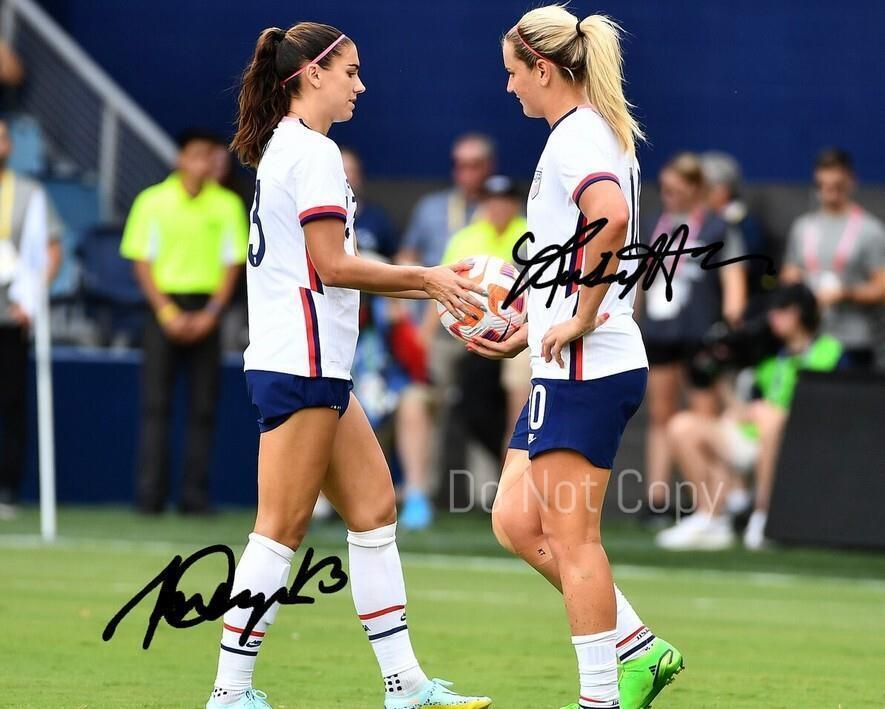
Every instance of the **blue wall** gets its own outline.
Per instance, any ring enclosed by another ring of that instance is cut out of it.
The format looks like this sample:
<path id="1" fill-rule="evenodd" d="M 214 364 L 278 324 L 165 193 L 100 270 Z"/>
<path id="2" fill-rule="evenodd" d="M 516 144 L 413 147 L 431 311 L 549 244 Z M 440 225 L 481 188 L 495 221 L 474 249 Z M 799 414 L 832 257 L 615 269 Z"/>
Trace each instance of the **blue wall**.
<path id="1" fill-rule="evenodd" d="M 530 174 L 546 132 L 543 122 L 525 120 L 514 98 L 507 95 L 497 39 L 519 16 L 530 2 L 458 0 L 421 3 L 400 0 L 323 2 L 214 0 L 42 0 L 46 7 L 124 87 L 172 133 L 198 123 L 229 134 L 234 112 L 236 80 L 262 28 L 311 18 L 337 25 L 357 40 L 368 90 L 352 123 L 334 127 L 332 137 L 358 147 L 374 176 L 444 176 L 448 169 L 448 146 L 453 136 L 467 128 L 487 131 L 500 139 L 503 171 L 524 177 Z M 878 0 L 808 0 L 785 2 L 702 0 L 601 0 L 595 3 L 572 2 L 573 13 L 605 12 L 618 19 L 631 34 L 626 46 L 628 93 L 654 144 L 640 154 L 647 174 L 653 174 L 668 155 L 679 149 L 723 148 L 741 158 L 749 178 L 761 180 L 806 180 L 814 153 L 825 144 L 839 144 L 853 151 L 862 180 L 885 183 L 885 85 L 881 72 L 885 3 Z"/>
<path id="2" fill-rule="evenodd" d="M 59 503 L 134 503 L 139 425 L 139 389 L 141 352 L 114 353 L 109 351 L 55 347 L 53 360 L 56 482 Z M 254 410 L 249 400 L 243 375 L 241 358 L 229 357 L 222 370 L 210 479 L 210 496 L 214 505 L 254 505 L 257 501 L 257 467 L 258 433 Z M 177 500 L 181 482 L 186 406 L 182 379 L 178 383 L 170 424 L 172 501 Z M 23 500 L 38 500 L 36 395 L 33 362 L 29 377 L 30 392 L 28 461 L 22 489 Z"/>

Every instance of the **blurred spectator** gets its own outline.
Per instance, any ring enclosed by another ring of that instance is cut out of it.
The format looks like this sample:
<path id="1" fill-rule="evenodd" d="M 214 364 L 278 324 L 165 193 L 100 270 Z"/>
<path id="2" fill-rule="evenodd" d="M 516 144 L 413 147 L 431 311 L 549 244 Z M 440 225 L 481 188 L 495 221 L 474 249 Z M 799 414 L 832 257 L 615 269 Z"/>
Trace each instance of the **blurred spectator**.
<path id="1" fill-rule="evenodd" d="M 223 187 L 235 193 L 241 200 L 246 211 L 250 210 L 253 202 L 255 189 L 255 182 L 253 178 L 246 174 L 239 167 L 228 147 L 227 143 L 216 136 L 206 135 L 214 140 L 211 159 L 212 163 L 210 178 Z"/>
<path id="2" fill-rule="evenodd" d="M 30 327 L 38 310 L 42 284 L 52 280 L 60 265 L 61 251 L 59 241 L 62 226 L 44 190 L 35 180 L 14 173 L 7 165 L 12 149 L 7 123 L 0 119 L 0 369 L 3 383 L 0 389 L 0 519 L 13 517 L 23 471 L 27 424 L 28 351 Z"/>
<path id="3" fill-rule="evenodd" d="M 667 549 L 723 549 L 733 544 L 732 520 L 726 512 L 735 497 L 728 494 L 737 477 L 752 470 L 755 474 L 754 510 L 744 534 L 744 542 L 748 548 L 757 549 L 763 546 L 765 526 L 779 448 L 800 370 L 831 371 L 842 364 L 843 349 L 838 340 L 828 335 L 816 335 L 821 317 L 814 295 L 802 283 L 784 287 L 773 294 L 767 317 L 772 332 L 784 345 L 777 355 L 766 358 L 754 368 L 755 398 L 751 402 L 737 404 L 716 420 L 686 410 L 673 417 L 668 427 L 670 442 L 685 479 L 694 484 L 696 512 L 658 535 L 657 543 Z"/>
<path id="4" fill-rule="evenodd" d="M 766 241 L 760 226 L 750 213 L 748 205 L 741 198 L 741 172 L 740 165 L 734 157 L 726 153 L 717 151 L 708 151 L 700 155 L 705 184 L 707 185 L 707 204 L 710 209 L 724 220 L 732 232 L 731 239 L 733 243 L 741 243 L 748 254 L 766 254 L 768 250 Z M 746 284 L 752 294 L 762 291 L 762 280 L 765 275 L 765 265 L 760 261 L 753 261 L 741 265 L 747 272 Z M 736 287 L 743 285 L 736 282 Z"/>
<path id="5" fill-rule="evenodd" d="M 814 178 L 820 208 L 799 217 L 791 228 L 781 277 L 784 282 L 805 282 L 815 294 L 823 314 L 823 330 L 842 341 L 853 367 L 866 369 L 874 367 L 876 341 L 885 308 L 885 229 L 881 222 L 852 200 L 856 185 L 851 157 L 842 150 L 828 149 L 820 153 L 815 163 Z"/>
<path id="6" fill-rule="evenodd" d="M 15 111 L 18 107 L 17 93 L 23 82 L 25 77 L 24 69 L 19 58 L 12 47 L 6 41 L 0 41 L 0 111 Z"/>
<path id="7" fill-rule="evenodd" d="M 210 177 L 221 186 L 235 193 L 241 200 L 244 212 L 248 215 L 252 207 L 255 191 L 255 182 L 254 175 L 249 175 L 234 159 L 226 142 L 215 136 L 212 154 L 212 167 Z M 221 334 L 221 344 L 224 351 L 242 353 L 248 344 L 248 326 L 246 278 L 238 278 L 225 313 L 219 326 Z"/>
<path id="8" fill-rule="evenodd" d="M 468 356 L 463 346 L 440 327 L 435 302 L 426 308 L 423 329 L 425 342 L 432 342 L 430 368 L 434 389 L 411 387 L 403 398 L 397 420 L 398 448 L 405 472 L 407 487 L 400 521 L 408 528 L 423 528 L 431 522 L 432 510 L 428 496 L 434 481 L 428 480 L 433 412 L 441 420 L 442 440 L 441 459 L 445 470 L 464 469 L 466 465 L 465 448 L 470 441 L 478 442 L 497 459 L 501 453 L 506 419 L 488 412 L 500 410 L 505 404 L 500 361 Z M 520 213 L 521 199 L 513 180 L 498 174 L 485 180 L 478 195 L 480 202 L 475 221 L 455 233 L 449 240 L 442 255 L 442 263 L 450 264 L 472 256 L 491 255 L 511 262 L 514 245 L 527 229 L 527 223 Z M 519 398 L 517 416 L 526 398 L 530 377 L 524 359 L 509 365 L 518 371 L 507 380 L 515 391 L 512 398 Z"/>
<path id="9" fill-rule="evenodd" d="M 349 147 L 341 150 L 345 173 L 356 198 L 355 228 L 358 248 L 363 252 L 373 252 L 389 260 L 394 257 L 399 247 L 399 237 L 388 215 L 381 207 L 367 201 L 364 196 L 364 176 L 362 162 L 357 152 Z"/>
<path id="10" fill-rule="evenodd" d="M 666 426 L 679 409 L 686 382 L 686 365 L 700 348 L 703 338 L 720 318 L 732 324 L 739 322 L 744 309 L 746 292 L 743 267 L 738 264 L 715 270 L 702 270 L 697 259 L 682 258 L 674 272 L 671 300 L 666 295 L 667 280 L 659 274 L 645 295 L 642 328 L 650 366 L 647 396 L 649 416 L 646 451 L 646 462 L 649 518 L 664 510 L 671 470 L 672 458 L 666 435 Z M 700 161 L 693 153 L 682 153 L 671 159 L 662 169 L 659 179 L 663 210 L 649 234 L 649 243 L 653 243 L 662 235 L 671 235 L 679 225 L 688 225 L 686 248 L 724 242 L 719 260 L 727 260 L 746 252 L 736 232 L 730 233 L 726 222 L 707 208 L 703 174 Z M 688 395 L 690 409 L 713 417 L 718 411 L 717 395 L 713 389 L 689 388 Z"/>
<path id="11" fill-rule="evenodd" d="M 485 255 L 498 257 L 508 262 L 513 262 L 512 250 L 517 241 L 527 230 L 527 220 L 521 215 L 522 203 L 521 196 L 515 184 L 509 177 L 502 175 L 494 175 L 485 180 L 480 191 L 480 209 L 474 222 L 452 235 L 445 247 L 441 263 L 452 264 L 475 255 Z"/>
<path id="12" fill-rule="evenodd" d="M 434 266 L 440 263 L 449 238 L 472 221 L 481 193 L 483 183 L 493 172 L 495 165 L 495 145 L 489 137 L 476 133 L 468 133 L 458 138 L 454 143 L 452 153 L 454 186 L 450 189 L 430 194 L 420 200 L 414 210 L 397 261 L 419 263 L 426 266 Z"/>
<path id="13" fill-rule="evenodd" d="M 191 132 L 181 138 L 177 169 L 166 180 L 138 194 L 127 221 L 121 246 L 122 255 L 135 261 L 135 274 L 154 314 L 146 320 L 142 376 L 141 425 L 137 499 L 137 509 L 148 514 L 162 512 L 169 490 L 169 418 L 174 382 L 179 371 L 186 368 L 188 384 L 188 418 L 182 492 L 178 509 L 187 514 L 208 512 L 208 478 L 220 368 L 219 319 L 241 274 L 247 247 L 248 227 L 239 197 L 210 180 L 215 138 L 200 132 Z"/>
<path id="14" fill-rule="evenodd" d="M 475 222 L 453 235 L 446 248 L 442 263 L 451 264 L 478 254 L 495 256 L 512 264 L 514 244 L 528 231 L 528 223 L 521 213 L 524 202 L 515 184 L 509 177 L 498 175 L 488 178 L 484 184 L 480 212 Z M 501 420 L 488 416 L 480 398 L 482 389 L 473 385 L 471 381 L 495 382 L 495 371 L 500 368 L 500 381 L 507 395 L 507 414 L 503 430 L 511 431 L 528 397 L 531 378 L 528 349 L 516 357 L 502 360 L 490 360 L 480 357 L 466 357 L 461 360 L 461 380 L 459 386 L 463 394 L 459 405 L 466 413 L 464 421 L 468 430 L 476 432 L 491 428 L 491 435 L 480 436 L 492 440 Z"/>

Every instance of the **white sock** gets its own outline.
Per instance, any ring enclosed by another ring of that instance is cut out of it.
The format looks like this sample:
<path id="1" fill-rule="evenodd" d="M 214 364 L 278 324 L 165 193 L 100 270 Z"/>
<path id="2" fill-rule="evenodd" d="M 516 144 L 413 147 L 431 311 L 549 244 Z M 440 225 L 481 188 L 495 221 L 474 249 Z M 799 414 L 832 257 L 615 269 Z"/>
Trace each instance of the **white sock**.
<path id="1" fill-rule="evenodd" d="M 231 703 L 252 686 L 252 676 L 259 649 L 263 642 L 267 628 L 273 621 L 279 608 L 279 603 L 275 603 L 257 623 L 244 644 L 240 643 L 241 634 L 251 615 L 252 609 L 233 608 L 224 614 L 221 647 L 213 697 L 222 704 Z M 236 568 L 232 592 L 232 597 L 244 590 L 248 590 L 253 596 L 261 592 L 267 598 L 287 583 L 294 551 L 285 545 L 253 532 Z"/>
<path id="2" fill-rule="evenodd" d="M 384 680 L 386 693 L 406 697 L 413 695 L 422 689 L 428 681 L 417 660 L 411 645 L 406 619 L 406 594 L 400 559 L 395 541 L 396 523 L 366 532 L 348 531 L 349 565 L 351 590 L 356 611 L 375 653 Z"/>
<path id="3" fill-rule="evenodd" d="M 647 653 L 651 648 L 656 636 L 644 625 L 636 612 L 617 586 L 615 584 L 614 588 L 617 607 L 616 648 L 618 659 L 622 662 L 635 659 Z"/>
<path id="4" fill-rule="evenodd" d="M 579 708 L 584 709 L 616 709 L 620 706 L 618 687 L 616 645 L 616 629 L 595 634 L 571 637 L 577 655 L 580 684 Z"/>

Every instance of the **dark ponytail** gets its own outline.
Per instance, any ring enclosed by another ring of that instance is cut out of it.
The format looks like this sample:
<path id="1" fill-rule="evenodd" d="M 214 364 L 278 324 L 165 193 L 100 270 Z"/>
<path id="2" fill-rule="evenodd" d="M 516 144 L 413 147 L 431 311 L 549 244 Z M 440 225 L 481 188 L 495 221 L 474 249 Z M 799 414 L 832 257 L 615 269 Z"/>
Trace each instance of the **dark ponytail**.
<path id="1" fill-rule="evenodd" d="M 328 25 L 307 22 L 297 24 L 286 31 L 276 27 L 265 29 L 259 37 L 252 60 L 244 72 L 240 91 L 236 133 L 230 146 L 244 165 L 257 166 L 265 146 L 279 122 L 288 113 L 291 97 L 300 95 L 301 76 L 283 83 L 293 73 L 320 54 L 343 33 Z M 325 68 L 349 40 L 344 40 L 317 64 Z"/>
<path id="2" fill-rule="evenodd" d="M 278 123 L 288 110 L 288 99 L 276 75 L 276 57 L 279 46 L 286 36 L 281 28 L 273 27 L 264 30 L 259 37 L 251 63 L 244 72 L 239 97 L 239 108 L 236 133 L 230 147 L 245 165 L 256 166 L 264 146 Z"/>

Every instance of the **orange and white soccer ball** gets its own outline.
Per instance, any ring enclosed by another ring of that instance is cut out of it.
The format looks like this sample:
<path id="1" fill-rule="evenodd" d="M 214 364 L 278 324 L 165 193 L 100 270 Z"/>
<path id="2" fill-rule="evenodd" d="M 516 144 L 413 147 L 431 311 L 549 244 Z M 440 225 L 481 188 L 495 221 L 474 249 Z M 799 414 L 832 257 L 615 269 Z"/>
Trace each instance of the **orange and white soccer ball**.
<path id="1" fill-rule="evenodd" d="M 496 342 L 505 339 L 515 329 L 525 322 L 526 314 L 525 293 L 521 294 L 505 309 L 502 304 L 517 279 L 517 272 L 513 265 L 496 257 L 483 255 L 468 258 L 473 264 L 469 272 L 460 274 L 480 285 L 488 294 L 487 299 L 473 292 L 473 296 L 485 304 L 488 311 L 484 312 L 472 306 L 466 306 L 469 315 L 465 321 L 459 321 L 447 311 L 441 303 L 436 304 L 441 323 L 448 332 L 458 339 L 465 341 L 471 338 L 482 338 Z"/>

